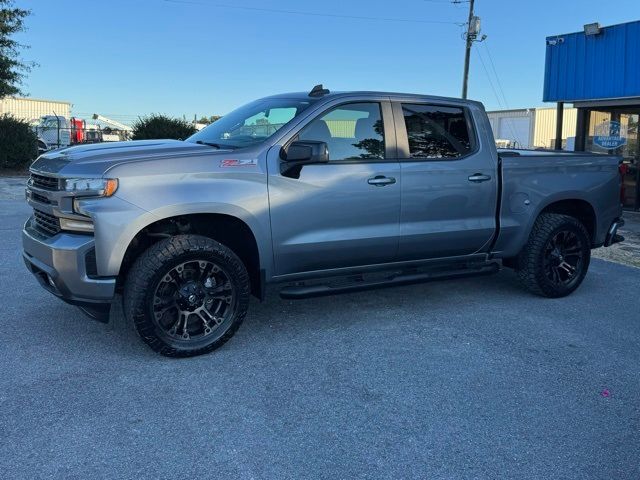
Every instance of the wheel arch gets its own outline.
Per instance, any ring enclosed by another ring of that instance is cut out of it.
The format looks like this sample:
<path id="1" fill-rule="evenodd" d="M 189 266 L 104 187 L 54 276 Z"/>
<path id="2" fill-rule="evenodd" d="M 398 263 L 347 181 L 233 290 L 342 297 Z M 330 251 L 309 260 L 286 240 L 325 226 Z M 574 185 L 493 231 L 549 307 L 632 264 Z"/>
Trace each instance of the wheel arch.
<path id="1" fill-rule="evenodd" d="M 596 247 L 598 235 L 598 220 L 596 210 L 591 202 L 585 198 L 580 192 L 564 192 L 564 194 L 555 195 L 545 199 L 545 201 L 538 204 L 535 209 L 530 212 L 523 212 L 520 216 L 522 221 L 511 224 L 507 229 L 501 229 L 501 236 L 499 236 L 495 255 L 500 258 L 507 259 L 515 257 L 527 243 L 536 221 L 542 213 L 555 213 L 568 215 L 580 220 L 588 231 L 592 247 Z"/>
<path id="2" fill-rule="evenodd" d="M 151 246 L 164 238 L 180 234 L 196 234 L 206 236 L 223 244 L 236 253 L 246 266 L 251 282 L 251 293 L 262 301 L 264 297 L 265 277 L 263 262 L 265 254 L 260 251 L 259 237 L 247 222 L 238 216 L 227 213 L 194 212 L 161 217 L 155 216 L 145 223 L 143 227 L 138 227 L 137 231 L 126 244 L 119 267 L 117 278 L 117 285 L 121 288 L 134 261 L 143 252 Z"/>
<path id="3" fill-rule="evenodd" d="M 568 215 L 577 219 L 584 225 L 587 230 L 592 245 L 594 244 L 597 231 L 597 218 L 595 209 L 588 201 L 581 198 L 568 198 L 570 199 L 557 200 L 548 204 L 537 213 L 536 220 L 542 213 L 552 213 Z"/>

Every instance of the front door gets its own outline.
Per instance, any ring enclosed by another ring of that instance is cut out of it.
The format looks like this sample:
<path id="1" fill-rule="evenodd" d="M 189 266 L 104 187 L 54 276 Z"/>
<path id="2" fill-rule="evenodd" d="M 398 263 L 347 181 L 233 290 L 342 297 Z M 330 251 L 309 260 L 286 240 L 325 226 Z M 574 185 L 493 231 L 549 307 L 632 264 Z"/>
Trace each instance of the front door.
<path id="1" fill-rule="evenodd" d="M 396 120 L 398 148 L 402 174 L 402 204 L 399 260 L 431 259 L 467 255 L 486 250 L 495 232 L 498 178 L 496 158 L 493 158 L 494 147 L 486 142 L 494 140 L 475 128 L 471 110 L 463 105 L 427 104 L 410 102 L 394 102 L 394 116 Z M 477 111 L 478 121 L 483 112 Z M 481 139 L 485 142 L 480 149 Z"/>
<path id="2" fill-rule="evenodd" d="M 282 275 L 329 269 L 389 262 L 395 260 L 398 244 L 400 205 L 400 167 L 395 156 L 395 138 L 389 101 L 362 101 L 336 105 L 322 113 L 303 127 L 291 140 L 312 140 L 326 142 L 329 153 L 329 163 L 307 165 L 294 174 L 280 171 L 279 146 L 273 147 L 269 153 L 269 196 L 276 275 Z"/>

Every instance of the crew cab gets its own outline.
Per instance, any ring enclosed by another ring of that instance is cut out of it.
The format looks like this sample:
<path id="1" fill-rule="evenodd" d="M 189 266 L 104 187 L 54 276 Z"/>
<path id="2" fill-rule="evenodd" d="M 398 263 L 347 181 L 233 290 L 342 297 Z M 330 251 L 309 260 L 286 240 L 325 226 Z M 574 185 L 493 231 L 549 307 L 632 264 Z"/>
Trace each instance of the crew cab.
<path id="1" fill-rule="evenodd" d="M 496 272 L 503 266 L 514 269 L 523 287 L 543 297 L 561 297 L 575 291 L 587 273 L 591 250 L 623 240 L 616 232 L 621 224 L 619 157 L 559 151 L 497 151 L 488 119 L 481 103 L 453 98 L 380 92 L 331 92 L 317 85 L 311 92 L 285 94 L 259 99 L 234 111 L 184 141 L 154 140 L 78 146 L 47 152 L 33 163 L 25 195 L 34 212 L 23 229 L 24 261 L 44 289 L 98 318 L 105 318 L 116 294 L 121 292 L 125 313 L 145 342 L 156 351 L 167 356 L 189 356 L 209 352 L 228 341 L 247 313 L 250 295 L 264 299 L 267 284 L 279 284 L 282 297 L 299 298 L 435 279 Z"/>

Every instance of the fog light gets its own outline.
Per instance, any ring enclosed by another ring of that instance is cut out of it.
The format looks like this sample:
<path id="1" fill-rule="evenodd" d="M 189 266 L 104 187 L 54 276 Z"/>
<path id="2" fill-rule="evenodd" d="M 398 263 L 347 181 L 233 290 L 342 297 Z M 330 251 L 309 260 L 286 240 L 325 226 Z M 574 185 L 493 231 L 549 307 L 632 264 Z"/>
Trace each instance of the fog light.
<path id="1" fill-rule="evenodd" d="M 61 229 L 66 230 L 72 231 L 89 232 L 94 232 L 94 226 L 93 222 L 89 221 L 75 220 L 63 218 L 60 218 L 60 223 Z"/>

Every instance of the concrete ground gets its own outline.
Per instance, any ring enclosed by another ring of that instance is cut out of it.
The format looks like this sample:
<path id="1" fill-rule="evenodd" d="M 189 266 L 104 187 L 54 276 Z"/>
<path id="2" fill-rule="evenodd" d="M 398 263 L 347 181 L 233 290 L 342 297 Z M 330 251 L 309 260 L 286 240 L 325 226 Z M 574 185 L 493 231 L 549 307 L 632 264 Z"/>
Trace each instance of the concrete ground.
<path id="1" fill-rule="evenodd" d="M 640 310 L 635 302 L 640 270 L 596 259 L 582 287 L 570 297 L 551 301 L 521 292 L 509 270 L 493 276 L 410 286 L 301 301 L 282 301 L 274 290 L 266 303 L 253 302 L 246 321 L 234 338 L 214 354 L 186 360 L 170 360 L 156 355 L 137 339 L 118 306 L 112 314 L 112 325 L 96 323 L 41 289 L 24 268 L 20 255 L 20 227 L 30 211 L 21 200 L 1 200 L 0 205 L 0 332 L 0 476 L 10 479 L 85 478 L 456 478 L 597 478 L 636 479 L 640 477 Z"/>
<path id="2" fill-rule="evenodd" d="M 0 175 L 0 200 L 17 200 L 25 198 L 25 188 L 27 177 L 17 176 L 4 176 Z"/>

